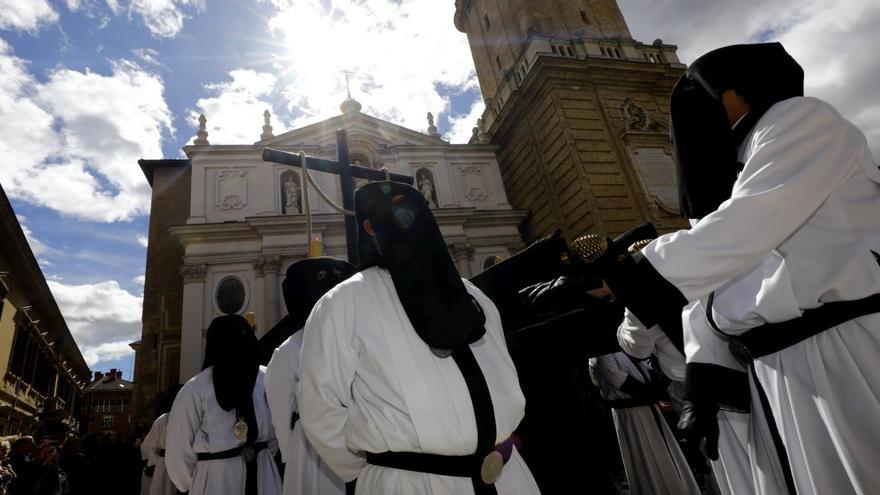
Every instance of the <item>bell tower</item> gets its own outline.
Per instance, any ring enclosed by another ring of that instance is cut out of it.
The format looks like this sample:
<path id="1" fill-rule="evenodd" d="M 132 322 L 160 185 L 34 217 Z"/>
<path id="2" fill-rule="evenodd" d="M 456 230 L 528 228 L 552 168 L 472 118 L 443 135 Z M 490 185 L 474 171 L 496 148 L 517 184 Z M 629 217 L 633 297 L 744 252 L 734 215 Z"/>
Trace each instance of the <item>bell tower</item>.
<path id="1" fill-rule="evenodd" d="M 651 220 L 663 232 L 687 226 L 678 211 L 677 189 L 668 128 L 668 96 L 685 67 L 677 60 L 676 47 L 657 40 L 650 45 L 634 40 L 615 0 L 456 0 L 455 27 L 467 35 L 486 108 L 471 141 L 499 145 L 499 163 L 508 197 L 514 207 L 532 212 L 523 227 L 526 242 L 560 228 L 569 239 L 588 231 L 615 235 L 642 221 Z"/>

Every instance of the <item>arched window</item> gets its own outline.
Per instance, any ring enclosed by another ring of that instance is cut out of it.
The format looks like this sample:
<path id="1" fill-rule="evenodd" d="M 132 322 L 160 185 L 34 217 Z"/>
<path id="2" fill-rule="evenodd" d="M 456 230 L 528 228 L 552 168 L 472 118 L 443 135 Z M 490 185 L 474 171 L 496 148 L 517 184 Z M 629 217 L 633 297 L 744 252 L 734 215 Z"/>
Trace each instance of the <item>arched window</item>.
<path id="1" fill-rule="evenodd" d="M 436 183 L 433 174 L 429 168 L 421 168 L 417 170 L 415 177 L 416 186 L 428 203 L 430 207 L 435 208 L 439 206 L 439 202 L 436 190 Z"/>
<path id="2" fill-rule="evenodd" d="M 296 172 L 291 170 L 281 174 L 280 179 L 280 201 L 282 214 L 298 214 L 302 213 L 302 187 L 300 175 Z"/>

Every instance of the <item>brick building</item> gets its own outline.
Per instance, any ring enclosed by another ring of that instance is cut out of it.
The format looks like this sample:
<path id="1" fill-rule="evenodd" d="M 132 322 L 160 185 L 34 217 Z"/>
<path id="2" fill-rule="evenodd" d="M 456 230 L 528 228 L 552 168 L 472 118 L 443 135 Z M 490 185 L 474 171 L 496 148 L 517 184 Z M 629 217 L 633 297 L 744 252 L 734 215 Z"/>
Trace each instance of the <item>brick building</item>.
<path id="1" fill-rule="evenodd" d="M 93 381 L 84 388 L 84 399 L 81 419 L 83 433 L 113 432 L 123 436 L 133 432 L 132 398 L 133 388 L 133 383 L 123 379 L 121 370 L 112 369 L 105 374 L 99 371 L 95 371 Z"/>
<path id="2" fill-rule="evenodd" d="M 497 144 L 505 189 L 514 208 L 531 211 L 523 229 L 526 242 L 560 228 L 569 239 L 588 231 L 613 235 L 647 219 L 664 231 L 687 227 L 680 215 L 668 123 L 668 103 L 672 87 L 685 68 L 676 57 L 676 47 L 657 40 L 648 45 L 634 40 L 615 0 L 456 0 L 455 27 L 467 34 L 486 109 L 471 141 Z"/>
<path id="3" fill-rule="evenodd" d="M 44 424 L 53 423 L 55 428 L 77 430 L 82 391 L 90 376 L 89 369 L 68 328 L 29 245 L 5 192 L 0 186 L 0 374 L 0 435 L 29 433 L 40 418 Z M 53 434 L 62 433 L 57 429 L 42 433 Z"/>

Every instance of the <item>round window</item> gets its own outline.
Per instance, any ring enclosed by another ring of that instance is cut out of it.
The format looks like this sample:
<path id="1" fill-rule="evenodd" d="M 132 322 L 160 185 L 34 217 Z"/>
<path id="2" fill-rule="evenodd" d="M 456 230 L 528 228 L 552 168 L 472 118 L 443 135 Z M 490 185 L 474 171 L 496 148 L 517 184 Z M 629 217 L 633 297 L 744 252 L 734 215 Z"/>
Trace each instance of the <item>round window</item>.
<path id="1" fill-rule="evenodd" d="M 234 314 L 241 310 L 245 301 L 245 289 L 242 283 L 238 278 L 230 277 L 222 280 L 217 288 L 216 297 L 217 306 L 223 314 Z"/>

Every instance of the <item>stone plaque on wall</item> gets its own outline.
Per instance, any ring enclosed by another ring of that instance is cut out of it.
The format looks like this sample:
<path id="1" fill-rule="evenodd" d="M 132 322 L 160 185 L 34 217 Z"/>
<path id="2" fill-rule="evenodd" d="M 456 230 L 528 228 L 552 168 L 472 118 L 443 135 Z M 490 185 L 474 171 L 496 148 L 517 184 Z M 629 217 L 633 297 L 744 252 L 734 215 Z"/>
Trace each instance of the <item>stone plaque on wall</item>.
<path id="1" fill-rule="evenodd" d="M 643 182 L 649 193 L 657 198 L 665 207 L 679 209 L 679 202 L 677 180 L 675 166 L 672 158 L 663 148 L 637 148 L 633 152 L 637 168 Z"/>

